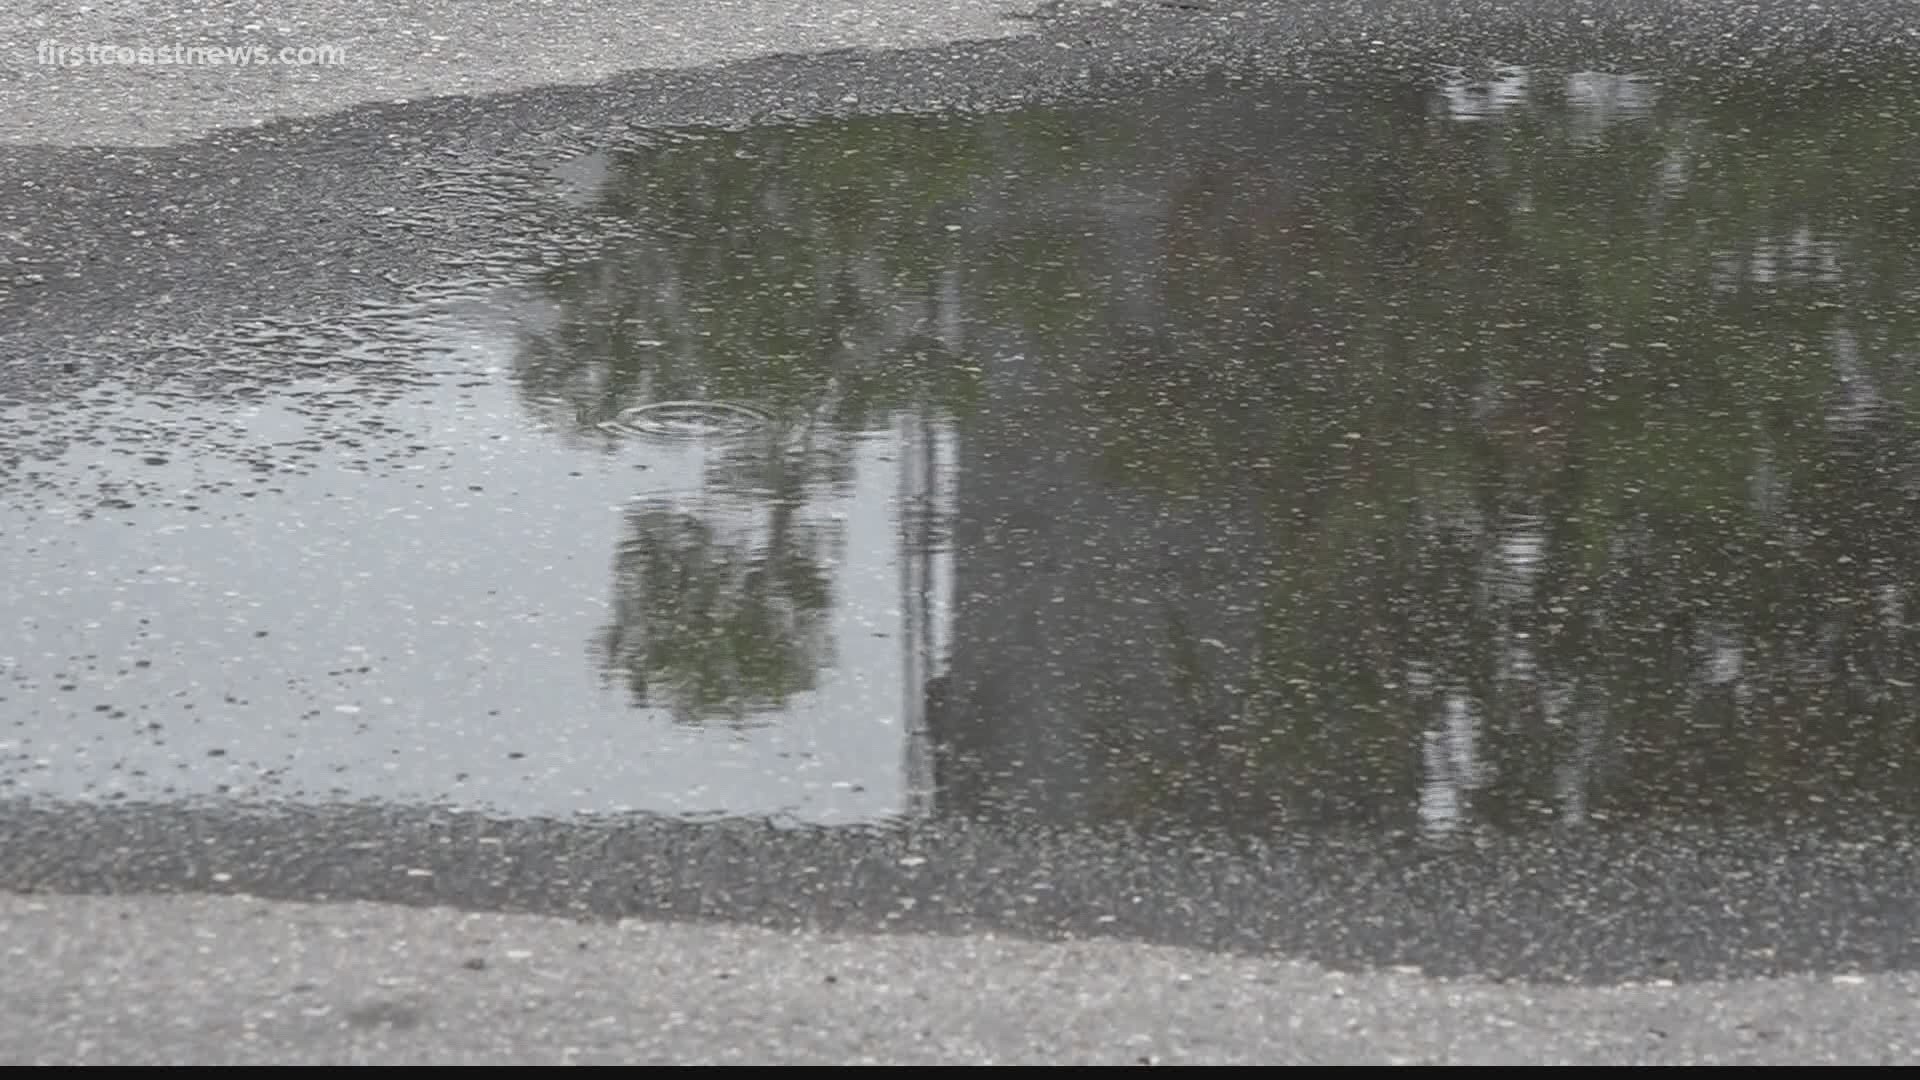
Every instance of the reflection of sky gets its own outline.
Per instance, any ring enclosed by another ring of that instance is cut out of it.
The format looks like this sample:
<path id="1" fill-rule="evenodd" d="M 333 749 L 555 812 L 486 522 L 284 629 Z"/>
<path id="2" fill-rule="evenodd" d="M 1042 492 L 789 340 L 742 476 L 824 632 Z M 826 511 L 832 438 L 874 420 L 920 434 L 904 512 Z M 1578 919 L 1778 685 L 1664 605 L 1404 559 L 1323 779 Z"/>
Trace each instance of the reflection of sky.
<path id="1" fill-rule="evenodd" d="M 698 456 L 636 445 L 605 455 L 582 452 L 530 427 L 507 379 L 499 337 L 465 330 L 458 376 L 436 378 L 395 405 L 337 410 L 326 423 L 348 426 L 376 416 L 396 430 L 372 437 L 427 446 L 409 464 L 356 471 L 346 462 L 369 451 L 329 448 L 310 457 L 311 470 L 274 476 L 284 493 L 240 497 L 250 466 L 206 450 L 158 467 L 79 441 L 47 469 L 78 498 L 119 474 L 180 491 L 231 478 L 236 487 L 197 493 L 193 512 L 151 496 L 88 520 L 45 503 L 9 503 L 0 523 L 0 560 L 17 569 L 1 583 L 0 693 L 10 724 L 0 731 L 0 780 L 10 792 L 72 797 L 183 798 L 221 793 L 303 802 L 367 799 L 445 802 L 521 815 L 614 811 L 780 813 L 819 822 L 880 819 L 905 809 L 907 761 L 896 436 L 878 433 L 860 447 L 850 488 L 816 503 L 816 512 L 844 515 L 845 563 L 834 567 L 833 668 L 772 722 L 749 730 L 676 726 L 664 709 L 631 709 L 623 687 L 602 685 L 587 646 L 611 614 L 612 559 L 632 497 L 698 487 Z M 178 431 L 241 427 L 262 437 L 297 438 L 310 424 L 277 390 L 255 405 L 176 402 L 169 414 Z M 100 414 L 79 411 L 41 420 L 80 431 Z"/>

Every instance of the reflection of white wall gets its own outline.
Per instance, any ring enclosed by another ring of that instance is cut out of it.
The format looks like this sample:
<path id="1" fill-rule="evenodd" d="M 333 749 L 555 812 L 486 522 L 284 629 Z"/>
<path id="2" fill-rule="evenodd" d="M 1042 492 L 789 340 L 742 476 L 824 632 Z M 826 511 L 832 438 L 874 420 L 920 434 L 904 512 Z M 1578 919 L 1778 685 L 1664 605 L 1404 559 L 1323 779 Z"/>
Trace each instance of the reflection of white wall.
<path id="1" fill-rule="evenodd" d="M 1558 86 L 1569 119 L 1570 133 L 1576 141 L 1597 138 L 1610 125 L 1646 115 L 1657 103 L 1658 87 L 1644 78 L 1630 74 L 1584 71 L 1566 74 Z M 1500 67 L 1483 77 L 1471 77 L 1461 68 L 1435 93 L 1436 111 L 1455 120 L 1466 122 L 1500 119 L 1513 110 L 1526 107 L 1538 92 L 1538 74 L 1521 67 Z"/>
<path id="2" fill-rule="evenodd" d="M 1452 832 L 1470 823 L 1469 800 L 1472 792 L 1484 783 L 1484 771 L 1479 754 L 1479 720 L 1476 707 L 1470 698 L 1458 691 L 1445 694 L 1439 722 L 1422 736 L 1423 781 L 1419 801 L 1419 815 L 1424 828 L 1437 833 Z"/>
<path id="3" fill-rule="evenodd" d="M 1531 81 L 1530 73 L 1524 68 L 1502 67 L 1485 79 L 1469 79 L 1462 70 L 1439 90 L 1439 104 L 1445 114 L 1456 120 L 1469 121 L 1498 118 L 1508 110 L 1525 102 L 1528 95 Z"/>
<path id="4" fill-rule="evenodd" d="M 1858 340 L 1852 331 L 1843 327 L 1833 329 L 1827 334 L 1832 366 L 1836 378 L 1837 390 L 1829 404 L 1825 418 L 1827 429 L 1837 432 L 1858 432 L 1864 429 L 1882 408 L 1883 400 L 1872 375 L 1862 363 Z"/>
<path id="5" fill-rule="evenodd" d="M 1712 283 L 1717 292 L 1734 292 L 1749 284 L 1791 283 L 1832 285 L 1840 282 L 1843 272 L 1840 242 L 1834 238 L 1819 235 L 1803 223 L 1790 234 L 1759 238 L 1744 250 L 1718 250 L 1714 256 Z"/>
<path id="6" fill-rule="evenodd" d="M 849 488 L 817 505 L 845 518 L 845 560 L 835 568 L 834 663 L 814 690 L 760 728 L 689 729 L 601 684 L 586 647 L 610 614 L 612 556 L 629 498 L 647 492 L 697 489 L 698 459 L 633 445 L 607 456 L 583 452 L 531 425 L 504 374 L 510 359 L 499 336 L 466 326 L 441 332 L 458 359 L 433 364 L 445 373 L 390 406 L 366 398 L 314 420 L 278 387 L 252 410 L 176 397 L 166 407 L 173 429 L 251 429 L 255 446 L 314 435 L 314 425 L 354 427 L 363 448 L 319 450 L 306 471 L 274 474 L 285 494 L 240 498 L 253 476 L 247 463 L 217 448 L 158 467 L 77 441 L 48 471 L 72 487 L 122 475 L 174 491 L 195 489 L 193 513 L 143 498 L 135 509 L 88 518 L 43 512 L 11 499 L 0 510 L 0 562 L 30 569 L 4 583 L 11 728 L 0 735 L 0 779 L 8 792 L 64 798 L 235 796 L 305 803 L 363 799 L 450 804 L 525 816 L 635 808 L 666 813 L 788 814 L 812 822 L 876 821 L 906 809 L 906 689 L 902 684 L 897 438 L 883 431 L 861 445 Z M 383 458 L 389 443 L 429 446 L 409 463 L 352 470 L 352 457 Z M 39 418 L 84 434 L 92 413 Z M 367 418 L 392 425 L 383 435 L 356 429 Z"/>
<path id="7" fill-rule="evenodd" d="M 1575 72 L 1566 77 L 1564 87 L 1574 139 L 1585 140 L 1596 138 L 1610 125 L 1646 115 L 1657 102 L 1657 88 L 1643 77 L 1601 72 Z"/>

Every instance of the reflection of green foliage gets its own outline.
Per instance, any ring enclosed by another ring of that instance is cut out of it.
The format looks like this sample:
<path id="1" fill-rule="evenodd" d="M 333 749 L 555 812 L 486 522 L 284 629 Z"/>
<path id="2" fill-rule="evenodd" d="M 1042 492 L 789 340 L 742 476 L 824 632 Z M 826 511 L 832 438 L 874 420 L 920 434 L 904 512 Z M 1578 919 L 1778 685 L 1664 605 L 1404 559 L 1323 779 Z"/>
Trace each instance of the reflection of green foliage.
<path id="1" fill-rule="evenodd" d="M 1101 732 L 1130 801 L 1192 801 L 1198 778 L 1233 773 L 1253 811 L 1274 792 L 1362 803 L 1365 785 L 1416 785 L 1421 733 L 1450 695 L 1473 704 L 1494 779 L 1481 793 L 1489 812 L 1515 818 L 1552 799 L 1559 774 L 1576 765 L 1622 802 L 1675 800 L 1704 783 L 1815 795 L 1807 755 L 1843 756 L 1862 779 L 1920 767 L 1900 718 L 1919 704 L 1920 642 L 1879 604 L 1920 600 L 1920 515 L 1903 487 L 1920 475 L 1912 428 L 1920 398 L 1920 141 L 1912 80 L 1884 79 L 1779 96 L 1761 73 L 1699 93 L 1662 87 L 1647 114 L 1605 126 L 1582 122 L 1563 93 L 1541 90 L 1492 123 L 1451 124 L 1415 95 L 1331 91 L 1305 107 L 1273 89 L 1169 103 L 1165 119 L 1123 109 L 950 119 L 883 118 L 669 137 L 624 159 L 598 210 L 630 235 L 548 280 L 560 324 L 526 343 L 521 376 L 531 400 L 567 402 L 588 424 L 647 399 L 727 397 L 760 405 L 806 436 L 806 462 L 784 485 L 752 478 L 767 460 L 731 458 L 715 489 L 765 488 L 802 502 L 821 478 L 843 475 L 851 437 L 903 409 L 964 418 L 976 440 L 997 421 L 974 413 L 987 394 L 1035 406 L 1034 453 L 1097 446 L 1095 485 L 1214 505 L 1261 537 L 1243 573 L 1263 615 L 1236 671 L 1175 616 L 1117 665 L 1159 666 L 1185 714 L 1210 718 L 1186 742 Z M 611 639 L 642 686 L 675 685 L 693 701 L 768 700 L 806 685 L 788 611 L 774 586 L 786 538 L 754 559 L 657 521 L 635 533 L 660 549 L 621 573 L 667 601 Z M 1043 359 L 1032 386 L 997 387 L 972 348 L 983 336 Z M 1537 544 L 1531 590 L 1501 599 L 1500 544 L 1524 532 Z M 1826 420 L 1859 384 L 1879 402 L 1855 429 Z M 1741 652 L 1739 679 L 1708 680 L 1713 641 Z M 965 341 L 943 338 L 935 310 L 955 292 Z M 1126 715 L 1126 694 L 1059 706 Z M 1148 203 L 1137 232 L 1105 199 Z"/>
<path id="2" fill-rule="evenodd" d="M 807 501 L 850 477 L 853 440 L 901 409 L 962 414 L 976 396 L 982 368 L 941 334 L 958 275 L 968 272 L 967 237 L 954 231 L 970 193 L 991 175 L 993 129 L 980 123 L 866 119 L 818 125 L 660 135 L 657 145 L 622 156 L 594 212 L 618 226 L 619 238 L 582 263 L 551 271 L 544 284 L 559 320 L 522 341 L 517 376 L 528 401 L 576 416 L 578 436 L 601 440 L 598 424 L 635 405 L 659 400 L 714 399 L 750 403 L 773 415 L 785 445 L 724 448 L 707 468 L 706 485 L 734 501 L 764 499 L 777 525 L 753 555 L 717 539 L 700 517 L 638 515 L 617 569 L 622 612 L 600 646 L 606 663 L 621 670 L 641 699 L 668 694 L 686 715 L 775 706 L 812 685 L 831 582 L 812 548 L 818 537 L 792 524 Z"/>
<path id="3" fill-rule="evenodd" d="M 1283 455 L 1274 476 L 1328 478 L 1297 550 L 1319 570 L 1289 579 L 1272 606 L 1294 644 L 1273 649 L 1267 682 L 1284 687 L 1304 666 L 1321 687 L 1351 679 L 1335 706 L 1294 696 L 1281 714 L 1344 726 L 1413 664 L 1486 707 L 1484 737 L 1500 780 L 1483 797 L 1499 813 L 1547 800 L 1572 734 L 1545 723 L 1539 696 L 1558 683 L 1613 717 L 1609 751 L 1634 758 L 1634 799 L 1659 800 L 1717 784 L 1725 801 L 1760 783 L 1816 796 L 1832 769 L 1809 765 L 1810 747 L 1848 745 L 1859 774 L 1920 766 L 1911 738 L 1892 759 L 1880 752 L 1909 699 L 1886 691 L 1920 676 L 1920 651 L 1904 623 L 1871 618 L 1870 596 L 1910 596 L 1920 568 L 1913 504 L 1887 482 L 1912 464 L 1920 276 L 1920 193 L 1897 179 L 1919 170 L 1912 85 L 1852 93 L 1791 115 L 1755 116 L 1736 103 L 1668 99 L 1648 119 L 1607 129 L 1599 142 L 1572 142 L 1553 103 L 1535 102 L 1499 125 L 1466 126 L 1397 141 L 1395 173 L 1437 179 L 1416 184 L 1333 178 L 1320 205 L 1344 220 L 1422 222 L 1408 273 L 1393 273 L 1398 230 L 1355 226 L 1337 258 L 1294 255 L 1347 281 L 1322 295 L 1319 317 L 1346 330 L 1337 390 L 1277 400 L 1276 429 L 1314 432 L 1313 440 L 1262 441 L 1258 453 Z M 1510 611 L 1487 607 L 1488 554 L 1514 510 L 1544 520 L 1535 590 Z M 1822 418 L 1847 389 L 1834 334 L 1860 338 L 1855 379 L 1874 385 L 1887 407 L 1858 432 L 1830 430 Z M 1448 489 L 1467 463 L 1484 479 L 1474 498 L 1483 528 L 1435 532 L 1418 492 Z M 1702 683 L 1708 630 L 1743 650 L 1750 694 L 1746 724 L 1732 724 L 1728 692 Z M 1307 643 L 1331 605 L 1341 627 L 1400 626 L 1387 657 L 1356 671 L 1349 650 Z M 1752 277 L 1752 253 L 1800 236 L 1839 266 L 1824 277 L 1782 259 L 1771 282 Z M 1184 441 L 1138 461 L 1205 449 L 1206 460 L 1181 467 L 1181 484 L 1253 451 Z M 1520 644 L 1535 652 L 1540 674 L 1519 697 L 1499 671 Z M 1395 326 L 1376 303 L 1383 281 L 1420 318 Z M 1777 505 L 1756 501 L 1754 483 L 1771 469 L 1786 492 Z M 1409 563 L 1356 559 L 1396 535 Z M 1365 447 L 1339 448 L 1327 417 L 1364 434 Z M 1299 483 L 1283 481 L 1276 504 L 1298 507 Z M 1452 559 L 1452 573 L 1423 577 L 1420 564 Z M 1412 395 L 1440 404 L 1429 411 L 1392 407 Z M 1662 168 L 1676 159 L 1693 165 L 1683 183 Z M 1366 467 L 1329 468 L 1343 452 Z"/>
<path id="4" fill-rule="evenodd" d="M 978 364 L 950 354 L 933 334 L 944 277 L 971 270 L 967 236 L 958 231 L 970 195 L 993 177 L 994 142 L 1005 130 L 977 119 L 946 121 L 872 118 L 731 132 L 684 132 L 622 157 L 596 210 L 631 234 L 589 262 L 551 272 L 547 287 L 563 313 L 560 327 L 525 342 L 520 380 L 531 399 L 568 401 L 588 425 L 645 400 L 710 397 L 740 400 L 851 432 L 906 407 L 965 408 L 979 374 Z"/>
<path id="5" fill-rule="evenodd" d="M 782 705 L 791 695 L 811 689 L 824 656 L 831 588 L 820 561 L 828 536 L 791 520 L 791 509 L 775 509 L 778 521 L 765 548 L 727 539 L 704 517 L 663 505 L 645 505 L 629 513 L 629 541 L 621 549 L 615 571 L 618 594 L 615 618 L 598 643 L 606 668 L 622 673 L 638 704 L 669 704 L 680 717 L 697 720 L 721 713 L 741 718 L 752 711 Z"/>
<path id="6" fill-rule="evenodd" d="M 1346 813 L 1417 782 L 1420 735 L 1452 697 L 1471 706 L 1490 778 L 1476 796 L 1484 813 L 1516 821 L 1563 797 L 1568 769 L 1585 776 L 1598 809 L 1681 803 L 1696 792 L 1720 805 L 1826 799 L 1838 768 L 1883 791 L 1920 791 L 1920 751 L 1903 719 L 1919 703 L 1920 643 L 1902 618 L 1878 612 L 1920 603 L 1920 506 L 1899 485 L 1920 477 L 1913 427 L 1920 395 L 1920 191 L 1902 178 L 1920 175 L 1920 91 L 1909 82 L 1829 90 L 1792 110 L 1721 87 L 1714 98 L 1668 93 L 1632 122 L 1580 129 L 1563 95 L 1535 95 L 1497 123 L 1453 124 L 1367 96 L 1347 103 L 1356 143 L 1280 145 L 1270 157 L 1225 150 L 1229 133 L 1199 133 L 1167 180 L 1168 261 L 1154 285 L 1164 305 L 1150 334 L 1055 305 L 1022 327 L 1055 358 L 1055 379 L 1079 408 L 1059 426 L 1099 450 L 1103 483 L 1230 507 L 1257 504 L 1266 625 L 1242 663 L 1196 677 L 1191 641 L 1169 628 L 1133 660 L 1158 671 L 1178 715 L 1209 715 L 1208 733 L 1148 756 L 1124 730 L 1100 734 L 1129 800 L 1266 815 L 1276 791 Z M 1082 267 L 1091 280 L 1119 269 L 1097 241 L 1061 236 L 1069 250 L 1027 255 L 1037 267 Z M 1532 587 L 1501 599 L 1502 543 L 1524 535 L 1534 544 Z M 1852 428 L 1827 419 L 1861 385 L 1878 401 Z M 1261 754 L 1258 772 L 1222 764 L 1225 747 Z M 1125 729 L 1127 702 L 1086 703 Z M 1197 774 L 1225 787 L 1202 800 L 1189 790 Z M 1708 677 L 1736 649 L 1740 673 Z"/>

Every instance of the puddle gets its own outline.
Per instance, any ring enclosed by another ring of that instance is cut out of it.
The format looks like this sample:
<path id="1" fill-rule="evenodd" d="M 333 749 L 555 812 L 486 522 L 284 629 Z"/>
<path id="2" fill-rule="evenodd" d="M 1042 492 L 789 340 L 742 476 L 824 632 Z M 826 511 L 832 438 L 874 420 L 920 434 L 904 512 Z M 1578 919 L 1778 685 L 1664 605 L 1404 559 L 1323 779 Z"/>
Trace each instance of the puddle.
<path id="1" fill-rule="evenodd" d="M 934 817 L 1233 829 L 1396 828 L 1447 834 L 1648 820 L 1757 820 L 1920 805 L 1920 644 L 1910 622 L 1920 570 L 1920 275 L 1914 87 L 1884 84 L 1788 93 L 1760 79 L 1709 95 L 1629 75 L 1499 68 L 1390 87 L 1226 84 L 1174 92 L 1164 106 L 852 120 L 663 135 L 549 165 L 592 248 L 570 261 L 320 328 L 260 323 L 129 359 L 126 376 L 64 399 L 0 402 L 0 791 L 59 798 L 445 803 L 533 816 L 635 810 L 841 823 Z"/>

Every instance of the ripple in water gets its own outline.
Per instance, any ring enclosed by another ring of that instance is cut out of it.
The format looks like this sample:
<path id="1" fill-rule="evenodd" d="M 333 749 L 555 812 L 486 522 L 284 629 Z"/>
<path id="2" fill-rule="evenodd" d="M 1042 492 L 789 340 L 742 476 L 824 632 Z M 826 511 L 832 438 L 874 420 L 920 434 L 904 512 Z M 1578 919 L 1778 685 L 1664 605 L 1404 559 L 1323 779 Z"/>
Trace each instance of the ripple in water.
<path id="1" fill-rule="evenodd" d="M 625 409 L 615 418 L 600 425 L 607 430 L 619 433 L 678 439 L 708 439 L 743 436 L 763 427 L 771 420 L 767 414 L 753 407 L 732 402 L 683 400 L 656 402 Z"/>

